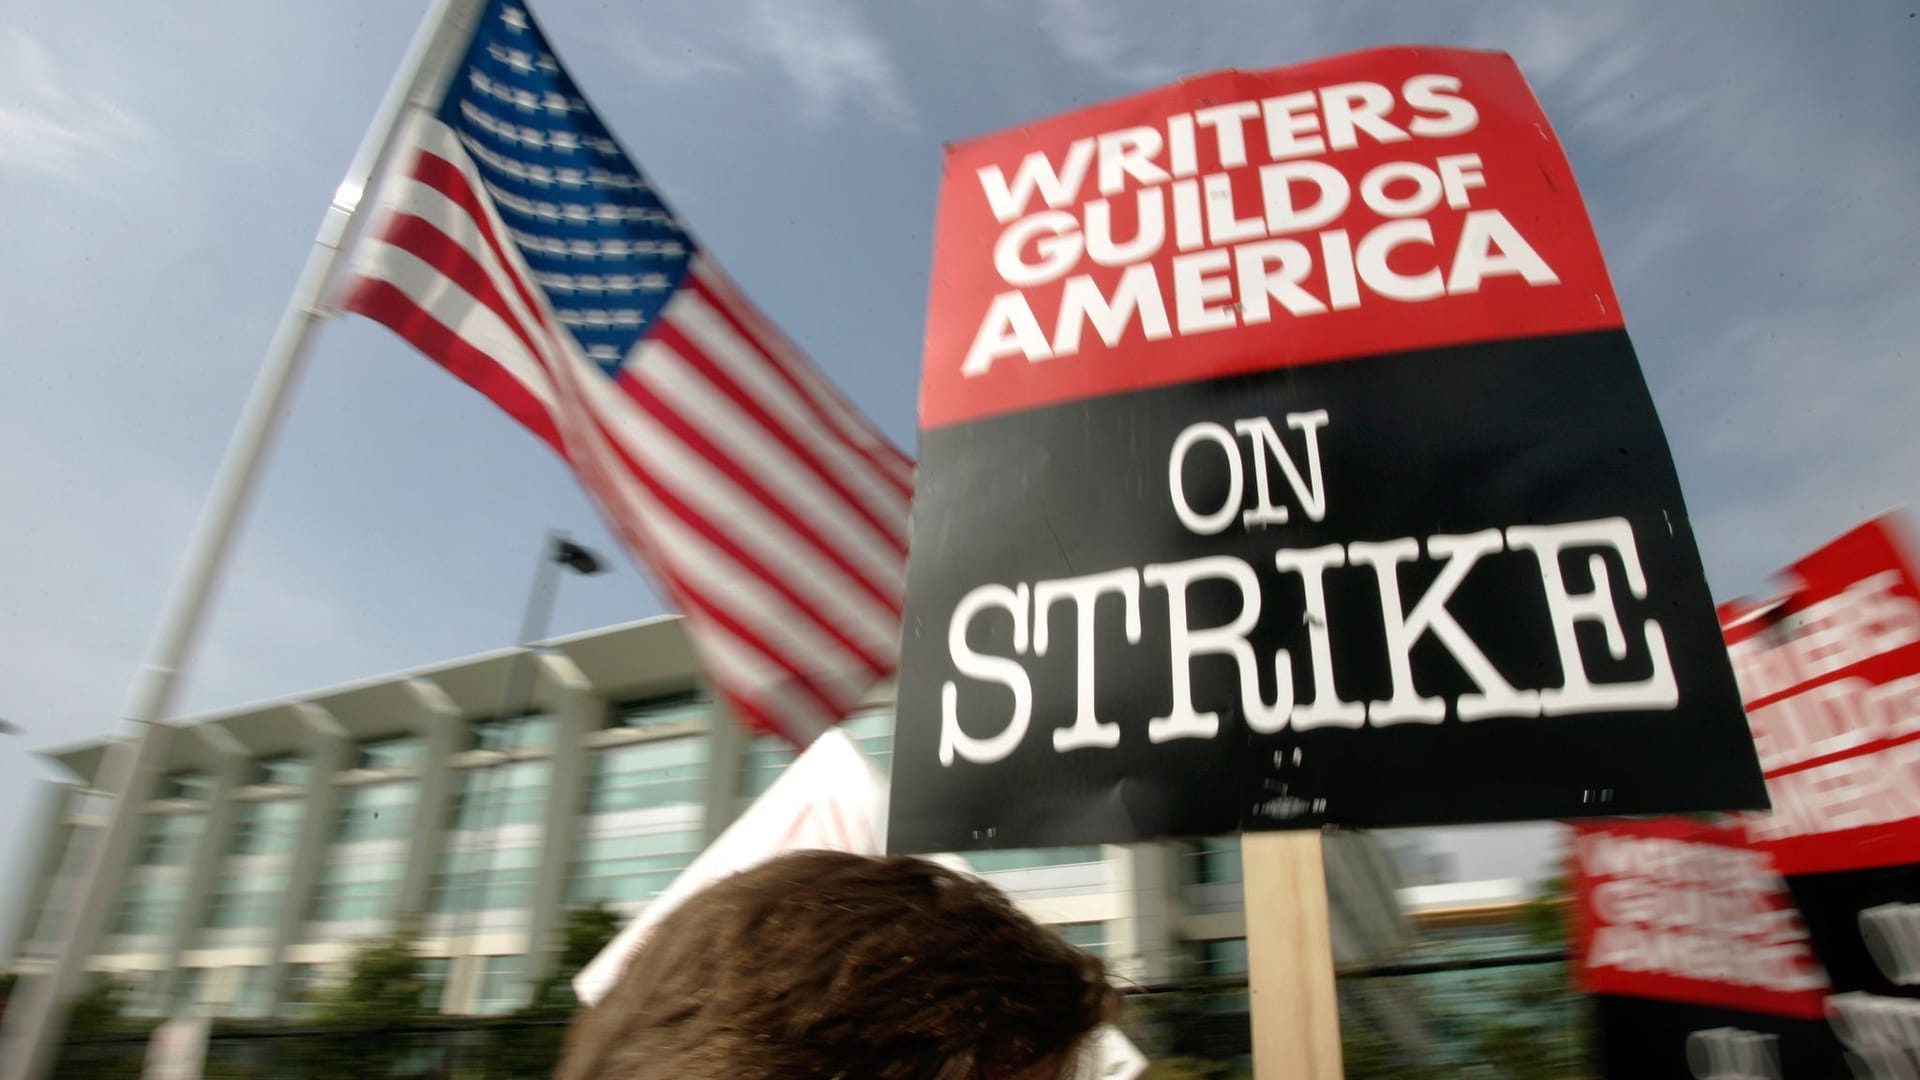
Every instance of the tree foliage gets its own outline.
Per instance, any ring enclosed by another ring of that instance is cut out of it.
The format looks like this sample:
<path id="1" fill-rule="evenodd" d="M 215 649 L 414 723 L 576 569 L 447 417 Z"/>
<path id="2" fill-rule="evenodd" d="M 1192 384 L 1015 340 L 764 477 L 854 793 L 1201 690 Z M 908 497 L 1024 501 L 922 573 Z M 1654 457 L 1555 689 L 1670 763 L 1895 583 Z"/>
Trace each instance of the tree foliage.
<path id="1" fill-rule="evenodd" d="M 566 1016 L 580 1006 L 572 988 L 572 979 L 607 946 L 618 933 L 623 923 L 622 916 L 603 902 L 597 901 L 588 906 L 571 910 L 561 931 L 559 956 L 554 970 L 535 985 L 529 1004 L 523 1013 L 545 1016 Z"/>
<path id="2" fill-rule="evenodd" d="M 550 1075 L 562 1052 L 567 1025 L 581 1005 L 572 989 L 572 979 L 616 937 L 624 919 L 601 901 L 591 905 L 569 911 L 559 936 L 559 953 L 552 971 L 534 985 L 528 1003 L 514 1015 L 521 1025 L 494 1033 L 485 1072 L 489 1080 Z"/>
<path id="3" fill-rule="evenodd" d="M 1474 1043 L 1475 1055 L 1502 1080 L 1558 1080 L 1596 1074 L 1596 1033 L 1592 1003 L 1570 983 L 1570 965 L 1553 965 L 1526 970 L 1506 992 L 1500 1017 L 1485 1025 Z M 1561 872 L 1544 883 L 1522 916 L 1522 928 L 1530 946 L 1566 950 L 1571 939 L 1571 865 L 1563 861 Z"/>
<path id="4" fill-rule="evenodd" d="M 388 937 L 364 943 L 351 957 L 346 980 L 317 996 L 315 1018 L 322 1026 L 360 1030 L 393 1027 L 417 1018 L 424 1012 L 423 1002 L 428 986 L 415 932 L 409 926 Z"/>
<path id="5" fill-rule="evenodd" d="M 127 1076 L 138 1076 L 145 1047 L 141 1042 L 126 1037 L 138 1028 L 123 1015 L 129 992 L 125 984 L 111 976 L 91 980 L 70 1002 L 66 1034 L 53 1071 L 54 1080 Z"/>
<path id="6" fill-rule="evenodd" d="M 300 1074 L 320 1080 L 330 1080 L 392 1074 L 407 1047 L 398 1032 L 428 1013 L 423 1001 L 428 987 L 415 929 L 405 923 L 393 935 L 364 942 L 350 958 L 345 980 L 314 996 L 313 1020 L 324 1032 L 312 1041 Z"/>

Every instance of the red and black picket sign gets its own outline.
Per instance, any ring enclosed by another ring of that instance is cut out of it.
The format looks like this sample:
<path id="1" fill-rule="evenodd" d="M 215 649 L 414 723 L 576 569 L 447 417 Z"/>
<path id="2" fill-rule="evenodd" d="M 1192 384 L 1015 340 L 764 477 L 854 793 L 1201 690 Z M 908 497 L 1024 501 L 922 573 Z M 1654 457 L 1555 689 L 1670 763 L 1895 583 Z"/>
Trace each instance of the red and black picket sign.
<path id="1" fill-rule="evenodd" d="M 900 851 L 1086 843 L 1332 824 L 1378 826 L 1764 807 L 1764 791 L 1667 446 L 1564 153 L 1513 61 L 1502 54 L 1411 47 L 1361 53 L 1275 71 L 1220 73 L 952 147 L 936 234 L 889 840 Z"/>
<path id="2" fill-rule="evenodd" d="M 1774 806 L 1772 812 L 1732 815 L 1713 825 L 1685 819 L 1584 823 L 1576 830 L 1577 954 L 1587 987 L 1597 998 L 1606 1076 L 1614 1080 L 1847 1080 L 1920 1076 L 1920 756 L 1920 592 L 1901 524 L 1890 516 L 1865 523 L 1788 567 L 1781 596 L 1763 604 L 1725 604 L 1720 613 Z"/>

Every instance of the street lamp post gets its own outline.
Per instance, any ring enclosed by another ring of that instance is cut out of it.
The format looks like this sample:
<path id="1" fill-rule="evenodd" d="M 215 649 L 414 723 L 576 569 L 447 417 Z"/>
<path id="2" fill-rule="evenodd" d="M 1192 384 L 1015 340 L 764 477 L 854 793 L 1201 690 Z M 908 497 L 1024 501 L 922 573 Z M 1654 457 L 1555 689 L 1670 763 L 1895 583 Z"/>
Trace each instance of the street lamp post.
<path id="1" fill-rule="evenodd" d="M 513 659 L 504 688 L 498 719 L 509 719 L 528 708 L 524 698 L 530 686 L 532 649 L 546 637 L 556 597 L 560 570 L 565 568 L 584 576 L 597 575 L 606 569 L 594 552 L 573 542 L 561 530 L 549 530 L 546 535 L 523 614 L 518 643 L 520 651 Z"/>
<path id="2" fill-rule="evenodd" d="M 500 704 L 493 719 L 502 724 L 520 718 L 529 710 L 534 674 L 534 650 L 547 636 L 562 569 L 588 577 L 605 571 L 605 566 L 592 551 L 574 542 L 561 530 L 549 530 L 545 536 L 523 613 L 515 655 L 510 658 Z M 473 956 L 473 938 L 493 876 L 496 851 L 494 834 L 502 808 L 494 806 L 498 765 L 486 765 L 477 779 L 475 794 L 481 799 L 482 815 L 477 831 L 481 839 L 479 894 L 471 899 L 470 910 L 456 913 L 448 938 L 450 965 L 454 949 L 463 960 Z"/>

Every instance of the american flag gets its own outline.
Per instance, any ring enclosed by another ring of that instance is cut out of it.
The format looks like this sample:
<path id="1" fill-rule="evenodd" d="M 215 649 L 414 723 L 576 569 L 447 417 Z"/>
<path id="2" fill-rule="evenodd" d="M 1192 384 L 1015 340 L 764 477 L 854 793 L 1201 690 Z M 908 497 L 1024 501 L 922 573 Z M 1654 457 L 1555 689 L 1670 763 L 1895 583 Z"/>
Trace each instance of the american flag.
<path id="1" fill-rule="evenodd" d="M 522 2 L 490 0 L 436 111 L 412 110 L 379 191 L 379 214 L 356 252 L 341 304 L 386 326 L 510 413 L 568 460 L 599 510 L 681 610 L 707 679 L 744 724 L 802 743 L 842 718 L 896 666 L 912 466 L 741 293 L 707 256 L 583 98 Z"/>

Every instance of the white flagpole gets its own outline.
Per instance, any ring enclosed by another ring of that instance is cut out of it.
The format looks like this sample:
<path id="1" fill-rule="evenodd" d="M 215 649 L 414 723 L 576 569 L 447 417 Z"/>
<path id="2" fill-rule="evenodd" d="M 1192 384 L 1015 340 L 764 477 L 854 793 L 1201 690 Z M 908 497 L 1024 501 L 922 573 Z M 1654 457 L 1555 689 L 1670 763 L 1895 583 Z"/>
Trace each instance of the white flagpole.
<path id="1" fill-rule="evenodd" d="M 358 209 L 381 180 L 394 149 L 394 135 L 411 107 L 435 108 L 471 38 L 486 0 L 433 0 L 324 218 L 315 244 L 284 311 L 227 450 L 147 658 L 134 680 L 123 716 L 130 730 L 110 744 L 93 785 L 114 797 L 108 825 L 88 855 L 82 876 L 85 884 L 64 929 L 52 972 L 29 978 L 6 1013 L 0 1046 L 0 1080 L 40 1080 L 50 1072 L 65 1031 L 67 1006 L 84 973 L 140 820 L 148 781 L 161 767 L 166 742 L 158 728 L 173 704 L 179 671 L 188 660 L 241 519 L 275 438 L 291 390 L 318 334 L 341 261 L 365 226 Z"/>

